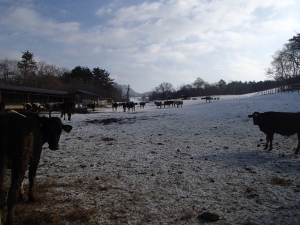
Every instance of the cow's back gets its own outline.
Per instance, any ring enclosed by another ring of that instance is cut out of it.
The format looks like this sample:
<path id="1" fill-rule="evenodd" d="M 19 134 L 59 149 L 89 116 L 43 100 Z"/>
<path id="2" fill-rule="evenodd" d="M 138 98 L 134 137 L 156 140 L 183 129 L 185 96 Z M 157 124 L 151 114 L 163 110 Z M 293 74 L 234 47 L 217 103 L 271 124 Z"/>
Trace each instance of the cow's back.
<path id="1" fill-rule="evenodd" d="M 42 140 L 41 134 L 38 129 L 37 125 L 35 121 L 25 117 L 16 113 L 9 113 L 0 115 L 0 146 L 1 156 L 7 158 L 10 162 L 12 158 L 21 160 L 25 157 L 31 157 L 25 160 L 25 161 L 29 162 L 29 160 L 33 160 L 33 158 L 40 153 L 33 152 L 33 149 L 39 150 L 39 146 L 41 146 Z M 22 149 L 22 151 L 19 150 Z"/>
<path id="2" fill-rule="evenodd" d="M 261 121 L 259 126 L 262 131 L 266 133 L 268 132 L 272 132 L 287 136 L 300 132 L 300 113 L 296 113 L 276 112 L 265 112 L 260 115 L 260 121 Z"/>

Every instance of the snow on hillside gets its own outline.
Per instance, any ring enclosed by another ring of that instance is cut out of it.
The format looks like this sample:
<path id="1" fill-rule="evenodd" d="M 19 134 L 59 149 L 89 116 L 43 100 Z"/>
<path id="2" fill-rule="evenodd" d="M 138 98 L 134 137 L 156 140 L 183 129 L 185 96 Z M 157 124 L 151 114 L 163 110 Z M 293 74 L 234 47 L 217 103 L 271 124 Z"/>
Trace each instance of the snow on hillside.
<path id="1" fill-rule="evenodd" d="M 263 150 L 265 136 L 252 122 L 247 116 L 255 111 L 263 112 L 270 111 L 300 112 L 300 93 L 291 93 L 222 100 L 214 100 L 210 103 L 200 100 L 185 100 L 182 108 L 166 108 L 158 109 L 154 104 L 147 104 L 143 110 L 137 107 L 135 112 L 122 112 L 121 107 L 114 113 L 110 108 L 89 114 L 77 114 L 72 116 L 72 121 L 64 123 L 74 126 L 70 134 L 62 134 L 60 144 L 61 150 L 51 151 L 45 145 L 38 171 L 36 191 L 41 202 L 27 210 L 33 210 L 33 217 L 46 212 L 50 213 L 55 224 L 55 217 L 63 224 L 206 224 L 196 217 L 204 211 L 218 214 L 219 220 L 213 224 L 299 224 L 300 212 L 300 157 L 292 153 L 297 144 L 297 136 L 285 137 L 275 134 L 274 149 L 270 152 Z M 70 221 L 70 216 L 80 212 L 85 214 Z"/>

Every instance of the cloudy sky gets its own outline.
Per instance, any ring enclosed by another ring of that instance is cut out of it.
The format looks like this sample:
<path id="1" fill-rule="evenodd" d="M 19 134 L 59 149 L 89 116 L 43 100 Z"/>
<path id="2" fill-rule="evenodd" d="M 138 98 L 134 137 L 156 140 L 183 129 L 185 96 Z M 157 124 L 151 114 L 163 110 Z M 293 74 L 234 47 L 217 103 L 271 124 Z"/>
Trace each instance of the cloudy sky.
<path id="1" fill-rule="evenodd" d="M 133 90 L 140 93 L 150 91 L 163 82 L 171 83 L 175 89 L 186 84 L 191 84 L 199 77 L 210 83 L 215 83 L 222 79 L 227 82 L 234 81 L 260 81 L 269 79 L 265 74 L 265 69 L 270 66 L 271 56 L 300 31 L 300 0 L 162 0 L 158 1 L 126 0 L 85 0 L 61 0 L 57 1 L 41 0 L 0 0 L 0 59 L 14 59 L 21 60 L 22 53 L 28 50 L 34 54 L 34 59 L 70 69 L 80 66 L 105 69 L 118 84 L 130 85 Z"/>

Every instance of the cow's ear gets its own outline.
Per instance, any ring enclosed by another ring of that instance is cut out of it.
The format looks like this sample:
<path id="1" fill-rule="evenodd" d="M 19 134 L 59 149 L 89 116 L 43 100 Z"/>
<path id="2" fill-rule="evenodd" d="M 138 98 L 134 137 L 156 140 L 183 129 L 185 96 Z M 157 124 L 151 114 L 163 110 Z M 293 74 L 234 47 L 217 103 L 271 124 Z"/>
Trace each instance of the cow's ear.
<path id="1" fill-rule="evenodd" d="M 253 117 L 258 117 L 259 116 L 259 112 L 254 112 L 253 115 Z"/>
<path id="2" fill-rule="evenodd" d="M 253 115 L 248 115 L 249 118 L 253 118 Z"/>
<path id="3" fill-rule="evenodd" d="M 72 126 L 68 125 L 64 125 L 63 124 L 62 129 L 68 133 L 72 130 Z"/>

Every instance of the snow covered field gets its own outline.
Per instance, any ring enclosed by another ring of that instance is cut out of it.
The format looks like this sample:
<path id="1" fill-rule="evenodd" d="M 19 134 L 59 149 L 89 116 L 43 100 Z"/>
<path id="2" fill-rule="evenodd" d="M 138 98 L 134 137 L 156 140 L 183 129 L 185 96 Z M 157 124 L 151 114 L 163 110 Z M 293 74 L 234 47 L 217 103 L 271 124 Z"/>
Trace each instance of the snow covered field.
<path id="1" fill-rule="evenodd" d="M 263 112 L 270 111 L 300 112 L 300 93 L 290 93 L 225 100 L 216 100 L 206 104 L 204 100 L 185 100 L 182 108 L 166 108 L 159 109 L 148 103 L 144 109 L 137 107 L 135 112 L 123 112 L 120 107 L 116 113 L 109 109 L 90 114 L 76 114 L 72 116 L 72 122 L 64 122 L 73 126 L 73 130 L 69 134 L 62 133 L 59 151 L 50 151 L 45 144 L 40 163 L 36 183 L 37 203 L 31 204 L 18 203 L 16 212 L 20 224 L 39 222 L 39 224 L 205 224 L 205 221 L 197 218 L 202 212 L 209 212 L 219 215 L 219 220 L 213 224 L 300 224 L 300 156 L 293 154 L 293 150 L 297 145 L 297 136 L 285 137 L 275 134 L 274 139 L 274 149 L 270 152 L 263 150 L 265 136 L 248 116 L 255 111 Z"/>

